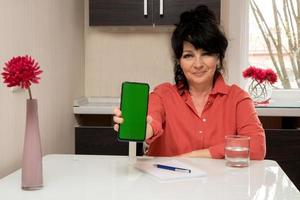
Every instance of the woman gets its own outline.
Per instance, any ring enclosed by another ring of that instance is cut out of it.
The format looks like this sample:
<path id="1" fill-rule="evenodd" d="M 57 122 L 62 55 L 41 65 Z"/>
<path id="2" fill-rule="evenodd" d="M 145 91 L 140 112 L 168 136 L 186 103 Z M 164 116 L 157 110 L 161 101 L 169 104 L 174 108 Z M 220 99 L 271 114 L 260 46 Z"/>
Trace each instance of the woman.
<path id="1" fill-rule="evenodd" d="M 222 76 L 223 71 L 223 61 L 227 45 L 227 39 L 220 30 L 214 14 L 205 6 L 199 6 L 195 9 L 184 13 L 180 16 L 180 21 L 173 33 L 171 41 L 175 57 L 175 64 L 174 71 L 176 84 L 164 83 L 156 87 L 150 95 L 147 122 L 146 141 L 149 146 L 149 150 L 147 154 L 151 156 L 178 156 L 197 157 L 224 158 L 224 139 L 226 135 L 237 134 L 250 136 L 250 159 L 264 159 L 265 155 L 265 136 L 264 131 L 256 113 L 253 103 L 248 94 L 235 85 L 230 86 L 225 84 Z M 118 124 L 123 122 L 120 109 L 115 109 L 114 123 L 116 132 L 119 128 Z"/>

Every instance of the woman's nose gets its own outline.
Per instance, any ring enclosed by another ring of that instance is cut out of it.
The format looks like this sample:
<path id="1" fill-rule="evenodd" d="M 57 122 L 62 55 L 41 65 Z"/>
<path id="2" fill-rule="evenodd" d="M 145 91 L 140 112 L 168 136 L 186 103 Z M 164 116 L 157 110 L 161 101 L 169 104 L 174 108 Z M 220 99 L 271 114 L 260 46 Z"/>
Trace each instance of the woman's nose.
<path id="1" fill-rule="evenodd" d="M 203 60 L 201 55 L 196 55 L 195 57 L 194 66 L 197 67 L 202 67 L 203 65 Z"/>

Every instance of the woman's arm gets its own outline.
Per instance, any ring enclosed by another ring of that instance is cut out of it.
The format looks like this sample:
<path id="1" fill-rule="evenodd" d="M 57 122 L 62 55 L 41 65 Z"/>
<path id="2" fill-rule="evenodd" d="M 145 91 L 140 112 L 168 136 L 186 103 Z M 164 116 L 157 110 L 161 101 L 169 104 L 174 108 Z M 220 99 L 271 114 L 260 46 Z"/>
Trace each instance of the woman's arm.
<path id="1" fill-rule="evenodd" d="M 208 149 L 202 149 L 200 150 L 196 150 L 188 153 L 182 154 L 181 153 L 180 157 L 198 157 L 207 158 L 211 158 L 211 155 Z"/>
<path id="2" fill-rule="evenodd" d="M 245 93 L 245 97 L 240 100 L 237 104 L 236 109 L 236 124 L 237 134 L 242 135 L 250 136 L 250 159 L 255 160 L 260 160 L 264 159 L 266 152 L 265 133 L 263 128 L 258 117 L 253 103 L 249 96 Z M 220 159 L 224 158 L 224 154 L 225 142 L 216 145 L 210 146 L 208 149 L 212 158 Z"/>
<path id="3" fill-rule="evenodd" d="M 249 98 L 245 98 L 240 101 L 237 106 L 237 131 L 239 135 L 243 135 L 250 136 L 250 159 L 259 160 L 260 160 L 264 159 L 266 152 L 265 132 L 260 121 L 258 117 L 253 103 L 251 99 Z"/>
<path id="4" fill-rule="evenodd" d="M 165 120 L 165 110 L 163 105 L 163 101 L 160 96 L 156 90 L 155 90 L 149 95 L 148 114 L 150 119 L 148 125 L 149 123 L 149 128 L 147 124 L 147 129 L 151 130 L 147 136 L 146 142 L 147 144 L 151 144 L 154 140 L 163 134 L 163 127 L 162 125 Z"/>

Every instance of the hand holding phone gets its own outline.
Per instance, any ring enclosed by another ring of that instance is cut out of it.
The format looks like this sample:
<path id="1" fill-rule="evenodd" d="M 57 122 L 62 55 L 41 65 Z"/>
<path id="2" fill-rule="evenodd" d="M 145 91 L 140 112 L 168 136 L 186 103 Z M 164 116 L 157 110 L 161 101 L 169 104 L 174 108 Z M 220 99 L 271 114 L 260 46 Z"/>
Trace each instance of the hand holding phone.
<path id="1" fill-rule="evenodd" d="M 119 131 L 119 137 L 118 135 L 119 140 L 124 141 L 144 141 L 146 136 L 147 124 L 148 99 L 149 93 L 149 85 L 145 83 L 128 82 L 124 82 L 122 85 L 121 100 L 121 104 L 122 118 L 118 118 L 119 122 L 123 117 L 123 123 L 120 122 Z"/>
<path id="2" fill-rule="evenodd" d="M 113 112 L 114 113 L 113 120 L 115 124 L 114 123 L 114 127 L 113 127 L 116 132 L 119 132 L 119 124 L 123 123 L 124 120 L 123 120 L 120 108 L 118 107 L 116 107 Z M 144 139 L 147 139 L 153 136 L 153 130 L 151 126 L 151 124 L 153 120 L 153 118 L 152 117 L 148 115 L 147 118 L 147 123 L 146 127 L 147 125 L 146 132 L 146 138 Z"/>

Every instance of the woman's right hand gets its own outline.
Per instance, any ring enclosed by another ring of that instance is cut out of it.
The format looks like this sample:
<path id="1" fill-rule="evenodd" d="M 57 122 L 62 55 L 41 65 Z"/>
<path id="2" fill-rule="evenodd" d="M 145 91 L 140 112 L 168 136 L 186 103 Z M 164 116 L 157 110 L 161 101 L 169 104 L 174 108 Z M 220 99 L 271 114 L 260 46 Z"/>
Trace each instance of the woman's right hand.
<path id="1" fill-rule="evenodd" d="M 114 109 L 114 113 L 113 120 L 115 124 L 114 125 L 114 129 L 117 133 L 119 129 L 119 124 L 122 124 L 124 120 L 122 117 L 122 113 L 119 107 L 118 107 Z M 151 126 L 152 125 L 150 125 L 153 120 L 151 116 L 148 115 L 147 118 L 147 122 L 146 135 L 146 139 L 150 138 L 153 134 L 153 130 Z"/>
<path id="2" fill-rule="evenodd" d="M 119 124 L 123 123 L 124 119 L 122 118 L 122 114 L 120 109 L 118 107 L 114 109 L 114 113 L 113 120 L 115 124 L 114 125 L 114 129 L 117 133 L 119 129 Z"/>

